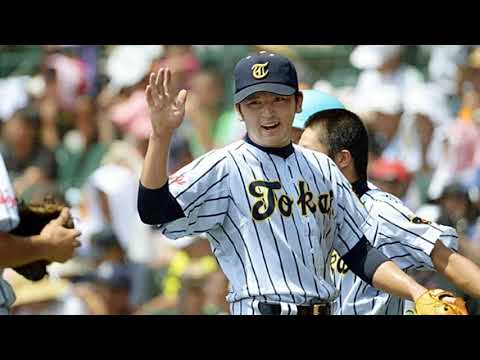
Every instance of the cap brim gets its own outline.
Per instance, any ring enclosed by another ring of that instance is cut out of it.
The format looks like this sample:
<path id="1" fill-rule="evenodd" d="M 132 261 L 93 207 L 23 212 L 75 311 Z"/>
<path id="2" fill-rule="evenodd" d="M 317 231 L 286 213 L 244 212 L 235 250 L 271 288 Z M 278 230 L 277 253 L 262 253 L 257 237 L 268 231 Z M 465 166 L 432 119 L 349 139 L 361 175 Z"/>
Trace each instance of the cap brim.
<path id="1" fill-rule="evenodd" d="M 255 93 L 260 92 L 268 92 L 280 95 L 286 95 L 284 96 L 293 95 L 297 91 L 295 88 L 284 84 L 270 83 L 262 83 L 250 86 L 242 90 L 235 94 L 234 99 L 236 105 L 241 102 L 249 96 Z"/>

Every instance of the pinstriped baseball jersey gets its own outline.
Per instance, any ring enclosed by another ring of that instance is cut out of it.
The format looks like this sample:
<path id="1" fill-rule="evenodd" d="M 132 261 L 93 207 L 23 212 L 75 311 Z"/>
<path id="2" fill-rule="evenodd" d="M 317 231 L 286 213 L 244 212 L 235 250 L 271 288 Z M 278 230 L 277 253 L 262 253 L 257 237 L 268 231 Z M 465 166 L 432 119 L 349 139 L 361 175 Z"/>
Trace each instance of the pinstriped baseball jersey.
<path id="1" fill-rule="evenodd" d="M 368 214 L 335 164 L 327 156 L 293 145 L 289 154 L 279 155 L 258 147 L 247 141 L 241 140 L 222 149 L 212 151 L 196 160 L 170 177 L 169 184 L 170 191 L 182 208 L 185 217 L 160 226 L 166 236 L 174 239 L 188 235 L 207 233 L 213 251 L 231 284 L 231 290 L 227 297 L 228 302 L 240 304 L 232 309 L 235 314 L 253 314 L 253 309 L 240 305 L 252 303 L 242 299 L 252 299 L 274 303 L 312 304 L 319 300 L 333 300 L 337 295 L 328 270 L 329 258 L 332 248 L 345 255 L 359 240 L 365 230 L 371 228 L 366 224 Z"/>
<path id="2" fill-rule="evenodd" d="M 15 199 L 15 194 L 6 169 L 3 158 L 0 154 L 0 231 L 5 232 L 9 232 L 17 226 L 19 222 L 19 217 L 18 210 Z M 15 300 L 15 296 L 12 287 L 2 278 L 3 269 L 0 268 L 0 308 L 9 308 Z"/>
<path id="3" fill-rule="evenodd" d="M 426 221 L 416 216 L 396 197 L 381 190 L 369 183 L 370 190 L 361 196 L 361 201 L 371 216 L 377 220 L 373 227 L 374 238 L 367 236 L 374 246 L 406 272 L 414 270 L 435 270 L 430 255 L 436 242 L 440 240 L 448 247 L 454 250 L 458 249 L 458 239 L 455 229 L 449 227 Z M 350 271 L 337 254 L 333 254 L 331 265 L 332 275 L 340 295 L 335 302 L 335 314 L 352 315 L 398 315 L 404 313 L 404 299 L 382 292 L 367 284 Z"/>

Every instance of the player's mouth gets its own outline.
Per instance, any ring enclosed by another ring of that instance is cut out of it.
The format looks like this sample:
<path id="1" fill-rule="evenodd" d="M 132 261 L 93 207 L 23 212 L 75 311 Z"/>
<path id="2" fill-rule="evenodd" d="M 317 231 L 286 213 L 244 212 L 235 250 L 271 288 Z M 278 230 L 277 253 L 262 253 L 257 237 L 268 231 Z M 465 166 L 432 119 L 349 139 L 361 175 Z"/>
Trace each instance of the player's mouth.
<path id="1" fill-rule="evenodd" d="M 278 122 L 276 122 L 274 123 L 267 124 L 260 126 L 264 129 L 269 131 L 272 130 L 276 129 L 281 124 Z"/>

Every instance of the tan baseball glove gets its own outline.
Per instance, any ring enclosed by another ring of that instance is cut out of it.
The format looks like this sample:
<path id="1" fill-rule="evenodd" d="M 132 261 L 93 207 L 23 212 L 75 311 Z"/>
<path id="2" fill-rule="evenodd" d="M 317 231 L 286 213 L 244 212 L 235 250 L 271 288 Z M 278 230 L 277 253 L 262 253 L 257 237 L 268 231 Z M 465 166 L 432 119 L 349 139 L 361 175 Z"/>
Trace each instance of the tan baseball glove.
<path id="1" fill-rule="evenodd" d="M 38 235 L 42 230 L 51 220 L 55 219 L 60 215 L 61 211 L 65 206 L 64 204 L 57 203 L 51 200 L 46 200 L 41 203 L 31 203 L 19 202 L 18 208 L 19 212 L 20 222 L 18 226 L 10 232 L 12 234 L 22 236 Z M 12 269 L 31 281 L 39 281 L 48 273 L 46 268 L 49 263 L 47 260 L 39 260 Z M 64 227 L 74 228 L 74 224 L 71 218 Z"/>
<path id="2" fill-rule="evenodd" d="M 416 315 L 469 315 L 464 301 L 461 297 L 456 297 L 453 293 L 440 289 L 434 289 L 428 291 L 419 298 L 417 300 L 415 304 Z M 449 302 L 446 298 L 453 298 L 454 302 Z"/>

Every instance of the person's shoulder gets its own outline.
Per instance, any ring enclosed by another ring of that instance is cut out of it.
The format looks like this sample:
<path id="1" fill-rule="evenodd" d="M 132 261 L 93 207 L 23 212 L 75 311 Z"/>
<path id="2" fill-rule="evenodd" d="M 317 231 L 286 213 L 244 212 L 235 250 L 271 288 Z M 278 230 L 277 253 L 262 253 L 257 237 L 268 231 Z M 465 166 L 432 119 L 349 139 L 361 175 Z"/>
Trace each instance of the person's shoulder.
<path id="1" fill-rule="evenodd" d="M 238 141 L 223 147 L 213 149 L 202 155 L 193 160 L 190 164 L 194 166 L 197 164 L 201 163 L 200 167 L 202 168 L 206 166 L 225 167 L 230 161 L 233 153 L 237 152 L 244 142 L 243 140 Z"/>
<path id="2" fill-rule="evenodd" d="M 380 214 L 388 215 L 389 214 L 395 215 L 403 214 L 408 217 L 412 215 L 413 213 L 399 198 L 378 188 L 372 188 L 362 196 L 362 200 L 367 207 L 371 207 L 372 211 L 374 211 Z"/>
<path id="3" fill-rule="evenodd" d="M 91 174 L 93 174 L 97 176 L 103 176 L 107 174 L 115 174 L 115 176 L 131 176 L 132 172 L 126 167 L 118 164 L 113 163 L 109 163 L 100 166 Z"/>
<path id="4" fill-rule="evenodd" d="M 299 145 L 293 144 L 294 150 L 297 154 L 300 154 L 304 155 L 307 160 L 316 160 L 321 163 L 328 163 L 329 159 L 331 161 L 329 157 L 322 153 L 314 150 L 309 149 Z"/>
<path id="5" fill-rule="evenodd" d="M 244 151 L 245 151 L 247 143 L 242 139 L 240 139 L 229 144 L 216 150 L 220 154 L 226 155 L 231 154 L 240 153 Z"/>
<path id="6" fill-rule="evenodd" d="M 386 202 L 393 205 L 393 204 L 398 205 L 403 205 L 403 203 L 399 198 L 392 194 L 384 191 L 379 188 L 371 183 L 369 182 L 368 181 L 368 186 L 369 190 L 363 196 L 380 202 Z"/>
<path id="7" fill-rule="evenodd" d="M 128 185 L 132 183 L 138 184 L 136 178 L 132 172 L 127 168 L 123 166 L 115 164 L 106 164 L 99 167 L 90 175 L 88 180 L 90 184 L 104 191 L 104 189 L 109 189 L 111 190 L 124 188 L 127 184 Z"/>

